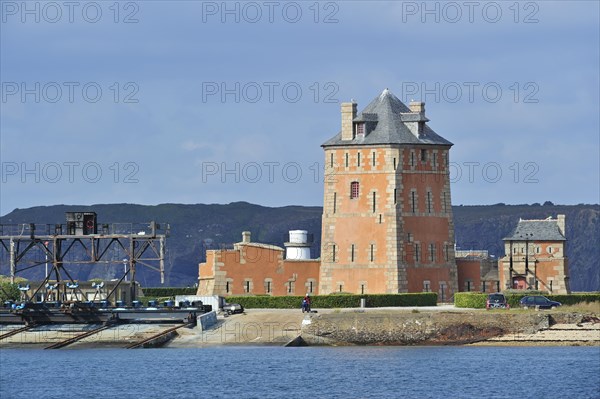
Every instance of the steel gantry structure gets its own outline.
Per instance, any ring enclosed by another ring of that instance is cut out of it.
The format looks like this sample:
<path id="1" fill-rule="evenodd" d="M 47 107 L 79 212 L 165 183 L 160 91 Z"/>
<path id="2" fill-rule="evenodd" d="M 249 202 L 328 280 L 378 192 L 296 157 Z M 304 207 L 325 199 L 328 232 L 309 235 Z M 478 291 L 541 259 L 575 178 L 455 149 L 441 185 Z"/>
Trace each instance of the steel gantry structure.
<path id="1" fill-rule="evenodd" d="M 130 297 L 132 301 L 136 299 L 136 266 L 142 265 L 160 273 L 160 281 L 164 284 L 164 266 L 166 243 L 170 228 L 169 224 L 159 224 L 153 221 L 145 224 L 120 223 L 108 224 L 96 225 L 95 214 L 87 220 L 82 219 L 82 223 L 69 221 L 68 211 L 66 235 L 61 224 L 44 225 L 28 224 L 0 224 L 0 252 L 6 252 L 0 259 L 3 263 L 8 258 L 11 283 L 21 273 L 33 268 L 46 265 L 45 278 L 30 297 L 34 299 L 39 291 L 50 286 L 56 291 L 56 298 L 64 298 L 68 289 L 78 292 L 85 298 L 77 282 L 65 266 L 74 265 L 82 267 L 100 264 L 124 264 L 124 270 L 114 287 L 107 296 L 107 300 L 113 295 L 119 286 L 129 278 Z M 37 250 L 44 254 L 44 260 L 32 260 L 30 255 Z M 125 259 L 110 259 L 114 249 L 125 254 Z M 40 230 L 44 234 L 35 234 Z"/>

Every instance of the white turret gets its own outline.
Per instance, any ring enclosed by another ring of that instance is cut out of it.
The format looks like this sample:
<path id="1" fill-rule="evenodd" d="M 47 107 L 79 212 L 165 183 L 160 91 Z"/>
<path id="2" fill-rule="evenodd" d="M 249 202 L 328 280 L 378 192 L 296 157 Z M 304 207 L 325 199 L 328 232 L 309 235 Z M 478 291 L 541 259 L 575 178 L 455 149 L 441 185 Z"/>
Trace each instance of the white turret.
<path id="1" fill-rule="evenodd" d="M 308 242 L 308 234 L 306 230 L 290 230 L 289 233 L 289 242 L 283 243 L 286 248 L 286 259 L 293 260 L 303 260 L 310 259 L 310 249 L 311 243 Z"/>

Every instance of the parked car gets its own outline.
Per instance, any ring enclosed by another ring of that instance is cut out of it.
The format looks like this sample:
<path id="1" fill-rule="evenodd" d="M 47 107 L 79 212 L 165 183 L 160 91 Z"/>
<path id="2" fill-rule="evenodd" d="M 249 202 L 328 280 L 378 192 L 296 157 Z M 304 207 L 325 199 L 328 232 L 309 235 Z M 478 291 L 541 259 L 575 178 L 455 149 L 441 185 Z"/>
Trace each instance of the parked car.
<path id="1" fill-rule="evenodd" d="M 520 301 L 520 306 L 526 309 L 529 308 L 538 307 L 541 309 L 551 309 L 563 305 L 559 302 L 553 301 L 543 296 L 537 295 L 535 296 L 529 296 L 523 297 Z"/>
<path id="2" fill-rule="evenodd" d="M 244 307 L 240 304 L 233 303 L 233 304 L 228 303 L 223 306 L 223 311 L 230 315 L 233 314 L 239 313 L 243 313 L 244 311 Z"/>
<path id="3" fill-rule="evenodd" d="M 510 307 L 506 298 L 504 294 L 500 293 L 492 293 L 488 295 L 486 302 L 486 309 L 497 309 L 495 308 L 509 309 Z"/>

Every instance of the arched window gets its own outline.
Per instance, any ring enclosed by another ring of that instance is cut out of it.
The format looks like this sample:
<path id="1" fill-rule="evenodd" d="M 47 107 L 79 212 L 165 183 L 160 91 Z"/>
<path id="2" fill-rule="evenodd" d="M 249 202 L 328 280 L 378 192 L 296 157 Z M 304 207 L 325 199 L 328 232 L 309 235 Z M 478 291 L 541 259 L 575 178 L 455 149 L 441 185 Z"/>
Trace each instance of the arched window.
<path id="1" fill-rule="evenodd" d="M 358 198 L 359 194 L 359 182 L 353 181 L 355 182 L 351 182 L 350 189 L 350 197 L 351 199 L 355 199 Z"/>

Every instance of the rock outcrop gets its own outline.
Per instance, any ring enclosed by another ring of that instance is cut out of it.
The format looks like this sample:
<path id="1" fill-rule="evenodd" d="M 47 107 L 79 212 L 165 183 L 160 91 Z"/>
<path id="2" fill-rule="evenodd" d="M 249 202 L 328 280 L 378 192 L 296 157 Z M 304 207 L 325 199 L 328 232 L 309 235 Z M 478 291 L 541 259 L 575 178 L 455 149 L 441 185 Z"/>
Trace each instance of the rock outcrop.
<path id="1" fill-rule="evenodd" d="M 343 312 L 313 315 L 303 324 L 301 337 L 309 345 L 451 345 L 473 343 L 509 333 L 531 334 L 542 329 L 548 329 L 552 322 L 549 314 L 539 313 L 485 313 L 479 312 L 467 313 L 445 312 L 411 313 L 381 312 Z"/>

